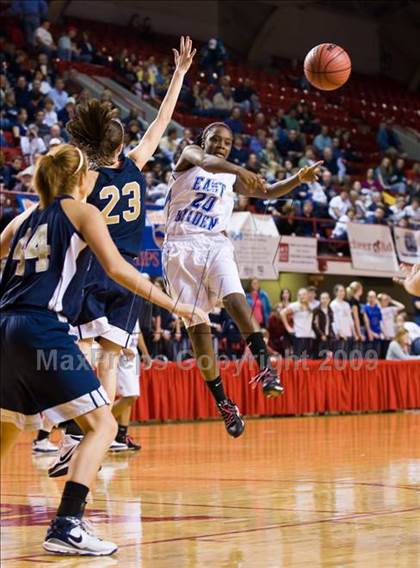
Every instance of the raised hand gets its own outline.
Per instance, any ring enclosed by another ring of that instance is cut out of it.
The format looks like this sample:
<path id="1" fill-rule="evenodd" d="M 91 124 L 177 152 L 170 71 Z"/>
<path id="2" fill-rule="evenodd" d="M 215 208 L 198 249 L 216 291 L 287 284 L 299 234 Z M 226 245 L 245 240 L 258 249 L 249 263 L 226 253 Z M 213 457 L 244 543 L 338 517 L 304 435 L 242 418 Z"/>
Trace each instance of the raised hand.
<path id="1" fill-rule="evenodd" d="M 185 39 L 182 35 L 180 39 L 179 53 L 177 49 L 173 49 L 175 66 L 176 66 L 176 71 L 186 74 L 191 65 L 195 54 L 196 54 L 196 49 L 192 49 L 192 41 L 188 35 Z"/>
<path id="2" fill-rule="evenodd" d="M 311 166 L 306 166 L 302 168 L 298 171 L 298 178 L 301 183 L 312 183 L 318 180 L 319 169 L 323 162 L 322 160 L 317 162 Z"/>

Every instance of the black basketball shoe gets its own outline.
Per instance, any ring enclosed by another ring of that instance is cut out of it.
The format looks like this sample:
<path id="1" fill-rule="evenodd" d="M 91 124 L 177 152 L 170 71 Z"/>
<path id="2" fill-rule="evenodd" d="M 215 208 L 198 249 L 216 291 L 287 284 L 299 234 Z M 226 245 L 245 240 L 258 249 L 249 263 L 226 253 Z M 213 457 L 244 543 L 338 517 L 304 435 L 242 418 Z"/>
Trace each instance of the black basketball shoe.
<path id="1" fill-rule="evenodd" d="M 250 381 L 255 387 L 257 383 L 262 383 L 262 390 L 264 395 L 269 398 L 272 397 L 276 397 L 284 393 L 284 388 L 275 370 L 267 367 Z"/>
<path id="2" fill-rule="evenodd" d="M 230 399 L 226 399 L 221 402 L 216 404 L 225 423 L 226 430 L 231 436 L 235 438 L 240 436 L 244 432 L 245 424 L 241 416 L 238 408 L 234 402 Z"/>

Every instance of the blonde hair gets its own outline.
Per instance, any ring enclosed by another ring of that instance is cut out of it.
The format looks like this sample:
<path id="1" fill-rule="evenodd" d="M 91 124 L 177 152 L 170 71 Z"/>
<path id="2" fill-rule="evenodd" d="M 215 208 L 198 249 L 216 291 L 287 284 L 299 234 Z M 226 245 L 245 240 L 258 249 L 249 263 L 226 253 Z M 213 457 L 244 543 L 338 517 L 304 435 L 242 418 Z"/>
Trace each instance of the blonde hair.
<path id="1" fill-rule="evenodd" d="M 346 294 L 348 299 L 352 299 L 357 291 L 358 290 L 362 288 L 362 284 L 358 281 L 352 281 L 346 289 Z"/>
<path id="2" fill-rule="evenodd" d="M 41 203 L 44 207 L 50 205 L 56 196 L 72 194 L 77 186 L 81 184 L 82 178 L 87 174 L 87 162 L 86 157 L 80 149 L 70 144 L 63 144 L 58 146 L 40 158 L 37 162 L 34 177 L 34 186 L 40 197 Z"/>
<path id="3" fill-rule="evenodd" d="M 400 344 L 401 344 L 401 341 L 404 336 L 409 334 L 408 330 L 407 329 L 402 327 L 403 328 L 398 329 L 394 338 L 394 340 Z"/>

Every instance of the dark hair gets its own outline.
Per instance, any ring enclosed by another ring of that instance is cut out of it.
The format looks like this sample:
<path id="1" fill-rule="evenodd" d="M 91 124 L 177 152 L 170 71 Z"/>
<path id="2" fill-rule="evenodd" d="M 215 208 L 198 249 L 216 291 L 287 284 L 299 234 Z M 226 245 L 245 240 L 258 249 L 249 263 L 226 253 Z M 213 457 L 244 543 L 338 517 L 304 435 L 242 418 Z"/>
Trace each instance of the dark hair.
<path id="1" fill-rule="evenodd" d="M 199 140 L 200 145 L 205 142 L 205 140 L 208 135 L 213 129 L 221 127 L 226 128 L 231 134 L 233 139 L 233 133 L 230 127 L 226 124 L 222 122 L 213 122 L 205 127 L 203 131 Z"/>
<path id="2" fill-rule="evenodd" d="M 124 134 L 124 129 L 122 125 L 115 117 L 115 110 L 111 109 L 94 98 L 84 105 L 78 105 L 76 112 L 76 118 L 69 121 L 66 128 L 72 137 L 72 141 L 86 153 L 89 159 L 95 166 L 110 165 L 115 158 L 115 153 L 123 142 Z"/>

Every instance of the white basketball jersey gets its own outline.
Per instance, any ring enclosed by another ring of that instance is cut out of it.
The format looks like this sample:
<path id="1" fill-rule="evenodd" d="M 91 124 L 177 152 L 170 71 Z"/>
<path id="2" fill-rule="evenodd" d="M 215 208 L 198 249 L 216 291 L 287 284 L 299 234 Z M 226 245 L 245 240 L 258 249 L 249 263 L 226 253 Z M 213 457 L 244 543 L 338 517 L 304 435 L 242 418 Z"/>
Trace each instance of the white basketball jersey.
<path id="1" fill-rule="evenodd" d="M 165 206 L 166 220 L 166 236 L 172 236 L 202 233 L 209 234 L 216 234 L 227 230 L 234 206 L 234 185 L 237 175 L 224 173 L 209 173 L 197 165 L 183 172 L 173 172 L 169 185 L 169 192 Z"/>

